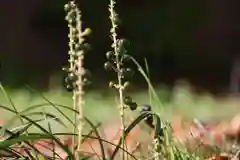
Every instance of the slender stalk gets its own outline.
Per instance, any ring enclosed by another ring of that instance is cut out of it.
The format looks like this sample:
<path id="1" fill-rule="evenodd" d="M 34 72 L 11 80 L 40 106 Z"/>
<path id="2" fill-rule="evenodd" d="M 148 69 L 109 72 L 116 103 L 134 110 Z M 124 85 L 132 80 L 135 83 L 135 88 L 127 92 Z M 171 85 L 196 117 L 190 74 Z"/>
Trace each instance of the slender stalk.
<path id="1" fill-rule="evenodd" d="M 69 61 L 70 66 L 69 70 L 72 71 L 74 71 L 75 67 L 74 66 L 74 57 L 72 55 L 74 54 L 74 50 L 73 45 L 74 45 L 74 41 L 72 37 L 74 36 L 73 33 L 73 29 L 74 29 L 70 24 L 68 25 L 69 29 L 69 36 L 68 34 L 69 40 L 69 56 L 70 54 L 69 58 L 70 56 Z M 73 105 L 73 109 L 75 110 L 77 109 L 76 105 L 77 95 L 76 97 L 76 92 L 74 89 L 72 95 Z M 72 150 L 74 154 L 75 150 L 75 146 L 74 148 L 75 140 L 76 142 L 75 136 L 73 136 L 72 141 Z M 73 113 L 74 120 L 74 124 L 76 124 L 76 113 Z M 74 125 L 73 131 L 74 135 L 76 133 L 76 128 Z"/>
<path id="2" fill-rule="evenodd" d="M 122 139 L 123 137 L 125 128 L 124 113 L 124 108 L 123 91 L 122 76 L 120 70 L 121 72 L 121 65 L 120 56 L 118 51 L 117 40 L 117 30 L 116 32 L 117 26 L 117 22 L 116 24 L 117 18 L 117 14 L 115 11 L 114 7 L 116 3 L 114 0 L 110 0 L 109 10 L 110 12 L 110 17 L 112 26 L 111 31 L 110 31 L 112 35 L 111 34 L 113 42 L 112 47 L 114 50 L 117 73 L 118 85 L 117 83 L 118 89 L 119 99 L 120 103 L 119 101 L 120 107 L 119 105 L 120 113 L 121 129 L 122 135 Z M 126 158 L 125 157 L 125 152 L 122 152 L 122 159 Z M 122 143 L 122 148 L 125 149 L 125 143 Z"/>
<path id="3" fill-rule="evenodd" d="M 78 154 L 77 155 L 79 156 L 81 146 L 82 138 L 82 134 L 84 123 L 84 88 L 83 90 L 84 85 L 84 81 L 83 77 L 84 73 L 84 68 L 83 64 L 84 58 L 84 47 L 83 49 L 85 39 L 83 38 L 88 34 L 89 34 L 91 30 L 87 28 L 84 32 L 82 31 L 81 12 L 77 6 L 76 7 L 75 1 L 71 1 L 67 4 L 66 4 L 65 8 L 68 13 L 66 17 L 66 20 L 70 23 L 68 24 L 69 30 L 69 56 L 70 54 L 69 63 L 70 63 L 69 72 L 72 76 L 69 76 L 73 85 L 73 97 L 72 95 L 73 102 L 73 106 L 74 110 L 78 110 L 79 114 L 74 113 L 74 124 L 78 124 L 78 129 L 77 150 Z M 73 136 L 72 143 L 72 148 L 74 154 L 75 152 L 75 143 L 76 141 L 75 136 Z M 75 134 L 76 132 L 76 128 L 74 125 L 73 132 Z"/>
<path id="4" fill-rule="evenodd" d="M 82 77 L 84 73 L 83 63 L 84 57 L 84 52 L 83 50 L 79 50 L 77 54 L 79 55 L 77 61 L 77 70 L 78 78 L 77 82 L 78 90 L 77 96 L 78 98 L 77 102 L 79 113 L 79 117 L 78 134 L 78 146 L 77 151 L 80 152 L 80 148 L 82 139 L 82 132 L 84 124 L 84 94 L 83 85 L 84 85 L 83 81 L 83 77 Z M 80 31 L 78 36 L 79 40 L 79 44 L 81 44 L 85 41 L 84 40 L 82 36 L 82 27 L 80 19 L 81 19 L 81 15 L 80 10 L 77 10 L 77 19 L 79 20 L 77 24 L 77 27 L 79 30 Z"/>
<path id="5" fill-rule="evenodd" d="M 83 79 L 84 69 L 83 65 L 84 55 L 84 50 L 80 49 L 81 50 L 76 51 L 77 58 L 75 62 L 76 68 L 77 77 L 76 86 L 77 84 L 76 93 L 76 100 L 77 106 L 79 111 L 78 120 L 78 134 L 77 155 L 78 159 L 80 159 L 80 153 L 82 138 L 82 133 L 84 125 L 84 92 L 83 88 L 84 84 Z M 84 40 L 82 31 L 81 14 L 80 10 L 77 7 L 76 10 L 76 19 L 77 23 L 76 26 L 78 30 L 78 44 L 81 45 L 83 44 Z"/>

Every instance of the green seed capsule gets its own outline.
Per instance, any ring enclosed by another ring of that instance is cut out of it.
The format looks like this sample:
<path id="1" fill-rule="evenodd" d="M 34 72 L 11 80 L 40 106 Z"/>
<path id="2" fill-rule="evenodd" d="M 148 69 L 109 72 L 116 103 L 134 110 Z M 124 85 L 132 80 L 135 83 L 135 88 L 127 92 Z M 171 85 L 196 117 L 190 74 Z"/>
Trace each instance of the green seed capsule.
<path id="1" fill-rule="evenodd" d="M 69 12 L 70 8 L 70 5 L 69 4 L 65 4 L 64 6 L 64 10 L 67 12 Z"/>
<path id="2" fill-rule="evenodd" d="M 135 102 L 133 102 L 128 105 L 129 106 L 131 110 L 136 110 L 137 108 L 137 103 Z"/>
<path id="3" fill-rule="evenodd" d="M 105 62 L 104 67 L 106 71 L 111 71 L 113 68 L 112 64 L 109 62 Z"/>
<path id="4" fill-rule="evenodd" d="M 110 88 L 114 88 L 115 84 L 112 80 L 111 82 L 110 80 L 109 85 Z"/>
<path id="5" fill-rule="evenodd" d="M 113 51 L 109 51 L 106 53 L 106 57 L 108 60 L 112 60 L 114 57 L 114 52 Z"/>
<path id="6" fill-rule="evenodd" d="M 124 96 L 124 102 L 126 105 L 130 105 L 132 102 L 133 104 L 132 99 L 130 96 L 126 96 L 125 98 Z"/>

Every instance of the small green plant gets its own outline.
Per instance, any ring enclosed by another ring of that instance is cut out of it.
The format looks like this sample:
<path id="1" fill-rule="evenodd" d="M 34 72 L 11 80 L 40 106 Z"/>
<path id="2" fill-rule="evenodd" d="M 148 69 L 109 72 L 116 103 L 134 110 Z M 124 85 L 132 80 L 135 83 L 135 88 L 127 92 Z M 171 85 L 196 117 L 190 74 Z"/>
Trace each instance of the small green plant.
<path id="1" fill-rule="evenodd" d="M 124 63 L 127 59 L 127 50 L 126 48 L 129 43 L 126 39 L 119 38 L 117 33 L 118 23 L 118 15 L 115 10 L 116 1 L 114 0 L 110 0 L 109 8 L 111 24 L 112 25 L 110 30 L 111 36 L 113 42 L 111 46 L 113 50 L 106 53 L 107 62 L 104 65 L 105 70 L 108 71 L 112 71 L 116 72 L 117 76 L 117 81 L 115 82 L 111 81 L 109 84 L 110 87 L 118 90 L 119 104 L 119 112 L 121 124 L 121 131 L 123 136 L 125 131 L 126 126 L 125 121 L 125 116 L 124 111 L 127 105 L 128 106 L 129 106 L 131 110 L 135 110 L 137 107 L 137 105 L 134 101 L 133 103 L 131 97 L 127 96 L 124 95 L 124 91 L 129 85 L 129 81 L 126 79 L 133 75 L 133 70 L 124 66 Z M 122 152 L 122 159 L 126 158 L 125 157 L 124 152 Z M 125 146 L 123 142 L 121 147 L 125 149 Z"/>

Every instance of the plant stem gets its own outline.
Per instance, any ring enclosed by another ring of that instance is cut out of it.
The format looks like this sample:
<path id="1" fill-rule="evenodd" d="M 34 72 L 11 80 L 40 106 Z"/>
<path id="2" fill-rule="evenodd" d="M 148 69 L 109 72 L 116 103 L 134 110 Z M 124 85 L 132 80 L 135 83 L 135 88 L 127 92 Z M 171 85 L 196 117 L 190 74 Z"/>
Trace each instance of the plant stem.
<path id="1" fill-rule="evenodd" d="M 84 86 L 83 80 L 83 76 L 82 78 L 84 71 L 83 64 L 84 56 L 84 52 L 83 50 L 79 50 L 77 54 L 78 54 L 77 64 L 77 72 L 78 76 L 77 85 L 78 86 L 77 91 L 78 91 L 77 95 L 77 99 L 79 114 L 78 134 L 78 149 L 77 147 L 78 157 L 80 154 L 78 153 L 80 153 L 82 137 L 82 133 L 84 125 L 84 95 L 83 84 Z M 76 16 L 77 22 L 77 27 L 79 31 L 78 33 L 79 43 L 81 45 L 83 43 L 84 39 L 82 36 L 82 25 L 80 19 L 81 19 L 81 15 L 80 10 L 77 10 L 77 18 Z M 80 159 L 80 157 L 77 158 Z"/>
<path id="2" fill-rule="evenodd" d="M 117 15 L 114 9 L 115 3 L 117 3 L 113 0 L 110 0 L 110 17 L 112 26 L 111 30 L 113 43 L 112 46 L 114 50 L 116 61 L 117 74 L 118 80 L 118 87 L 120 106 L 119 105 L 120 111 L 120 117 L 121 125 L 122 137 L 122 141 L 124 140 L 123 137 L 125 129 L 124 112 L 124 108 L 123 93 L 122 76 L 120 71 L 121 71 L 120 59 L 118 50 L 117 41 L 117 30 L 116 32 L 117 25 L 116 23 Z M 124 151 L 122 153 L 122 159 L 124 160 L 125 156 Z M 125 149 L 125 143 L 122 143 L 122 148 Z"/>
<path id="3" fill-rule="evenodd" d="M 69 23 L 69 36 L 68 34 L 69 40 L 69 55 L 70 55 L 69 57 L 70 71 L 74 71 L 75 70 L 74 63 L 74 56 L 73 58 L 74 51 L 74 47 L 73 49 L 74 42 L 72 38 L 74 36 L 73 33 L 73 25 L 72 27 Z M 73 90 L 72 98 L 73 102 L 73 109 L 76 110 L 76 99 L 77 101 L 76 96 L 77 98 L 76 93 L 76 92 L 77 91 Z M 75 141 L 75 136 L 73 136 L 72 141 L 72 150 L 74 154 L 75 151 L 75 143 L 76 139 Z M 74 119 L 74 123 L 76 126 L 76 114 L 74 111 L 73 115 Z M 74 135 L 76 132 L 76 128 L 74 125 L 73 131 Z"/>

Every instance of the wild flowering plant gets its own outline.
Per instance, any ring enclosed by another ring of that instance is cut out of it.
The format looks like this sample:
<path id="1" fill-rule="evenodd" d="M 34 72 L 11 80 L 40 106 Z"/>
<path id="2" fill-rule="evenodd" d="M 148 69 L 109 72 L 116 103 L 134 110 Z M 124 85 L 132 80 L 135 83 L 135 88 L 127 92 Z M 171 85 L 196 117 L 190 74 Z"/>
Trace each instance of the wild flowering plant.
<path id="1" fill-rule="evenodd" d="M 83 31 L 82 27 L 81 16 L 81 12 L 73 0 L 68 3 L 64 7 L 67 14 L 65 19 L 68 21 L 69 32 L 68 36 L 69 38 L 69 67 L 64 69 L 68 74 L 68 75 L 65 79 L 66 85 L 67 83 L 67 89 L 72 88 L 73 94 L 73 106 L 74 110 L 78 110 L 79 111 L 78 120 L 76 120 L 77 116 L 78 115 L 74 115 L 75 119 L 75 122 L 78 122 L 78 144 L 77 151 L 80 152 L 80 148 L 82 139 L 82 132 L 84 125 L 84 88 L 83 88 L 87 81 L 86 77 L 86 71 L 83 66 L 84 62 L 84 55 L 86 48 L 88 45 L 85 41 L 84 37 L 88 35 L 88 34 L 92 31 L 88 28 Z M 75 139 L 73 137 L 73 144 L 75 143 Z M 75 127 L 73 132 L 74 134 L 75 132 Z M 73 151 L 74 149 L 74 144 L 73 146 Z"/>

